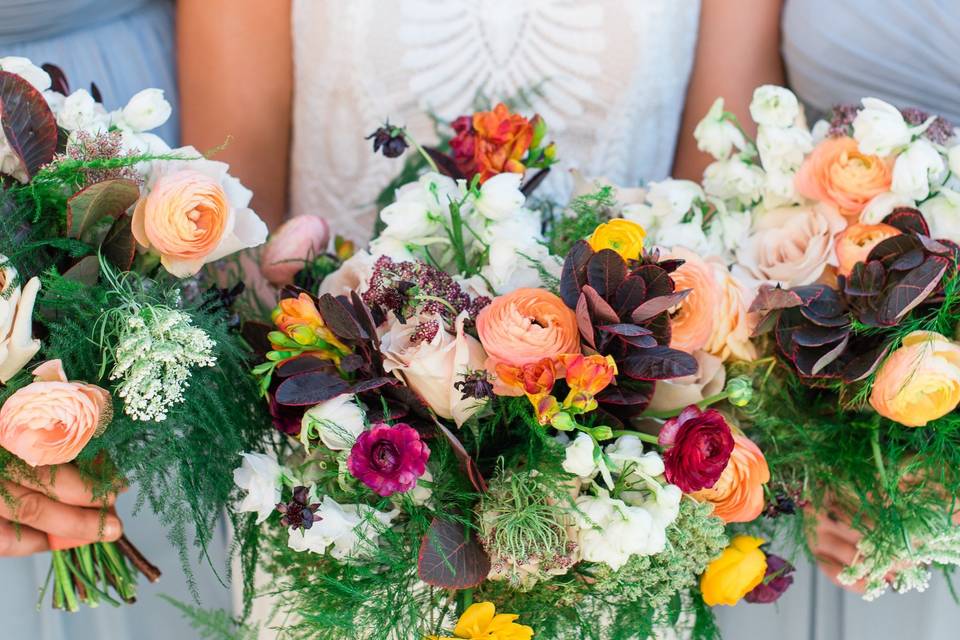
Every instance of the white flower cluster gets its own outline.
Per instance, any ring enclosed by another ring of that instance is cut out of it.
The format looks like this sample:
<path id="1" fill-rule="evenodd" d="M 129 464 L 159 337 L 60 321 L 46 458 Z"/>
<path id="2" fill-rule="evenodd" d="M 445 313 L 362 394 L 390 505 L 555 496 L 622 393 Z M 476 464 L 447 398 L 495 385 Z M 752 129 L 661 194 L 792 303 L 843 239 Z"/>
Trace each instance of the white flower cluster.
<path id="1" fill-rule="evenodd" d="M 121 328 L 115 355 L 116 363 L 110 375 L 111 380 L 121 380 L 116 393 L 124 400 L 125 412 L 134 419 L 144 421 L 162 421 L 166 419 L 168 408 L 183 401 L 183 391 L 188 387 L 192 367 L 211 367 L 217 363 L 213 355 L 214 341 L 201 329 L 193 326 L 188 314 L 166 307 L 159 306 L 133 310 Z"/>
<path id="2" fill-rule="evenodd" d="M 633 435 L 620 436 L 614 443 L 607 445 L 601 455 L 590 436 L 580 432 L 567 446 L 563 468 L 588 483 L 599 473 L 609 489 L 620 488 L 619 498 L 611 498 L 607 490 L 594 487 L 594 493 L 580 495 L 576 501 L 577 508 L 573 515 L 579 551 L 583 560 L 604 563 L 617 571 L 634 555 L 652 555 L 662 552 L 666 546 L 666 530 L 678 517 L 682 493 L 678 486 L 667 483 L 663 477 L 664 465 L 661 456 L 653 451 L 644 452 L 641 440 Z"/>

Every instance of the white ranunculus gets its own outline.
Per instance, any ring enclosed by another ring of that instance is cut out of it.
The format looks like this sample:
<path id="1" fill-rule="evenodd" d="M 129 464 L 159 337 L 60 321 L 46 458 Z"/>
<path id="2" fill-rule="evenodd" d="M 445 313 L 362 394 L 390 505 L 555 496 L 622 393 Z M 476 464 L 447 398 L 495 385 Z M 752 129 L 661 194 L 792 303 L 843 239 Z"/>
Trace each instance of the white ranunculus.
<path id="1" fill-rule="evenodd" d="M 859 222 L 872 225 L 881 223 L 893 210 L 899 207 L 914 207 L 916 202 L 912 199 L 892 192 L 885 192 L 874 197 L 869 201 L 860 214 Z"/>
<path id="2" fill-rule="evenodd" d="M 0 383 L 4 384 L 23 368 L 40 349 L 41 343 L 32 336 L 32 317 L 35 301 L 40 288 L 40 280 L 36 277 L 31 278 L 21 290 L 20 284 L 10 287 L 17 279 L 17 272 L 4 256 L 0 255 L 0 322 Z"/>
<path id="3" fill-rule="evenodd" d="M 140 133 L 152 130 L 164 124 L 169 118 L 172 112 L 172 108 L 169 102 L 165 99 L 163 90 L 154 88 L 142 90 L 133 96 L 120 113 L 119 125 L 130 129 L 135 132 Z"/>
<path id="4" fill-rule="evenodd" d="M 862 103 L 863 107 L 857 115 L 852 124 L 855 138 L 862 153 L 884 156 L 890 155 L 896 150 L 910 143 L 915 132 L 907 123 L 898 109 L 892 105 L 876 98 L 863 98 Z"/>
<path id="5" fill-rule="evenodd" d="M 793 92 L 783 87 L 772 85 L 762 85 L 755 90 L 749 108 L 752 119 L 759 125 L 777 127 L 788 127 L 794 124 L 800 115 L 799 101 Z"/>
<path id="6" fill-rule="evenodd" d="M 956 243 L 960 243 L 960 193 L 951 189 L 944 188 L 935 196 L 922 203 L 919 208 L 930 228 L 931 238 L 951 240 Z"/>
<path id="7" fill-rule="evenodd" d="M 480 194 L 474 205 L 477 212 L 484 217 L 493 221 L 503 220 L 511 216 L 524 205 L 525 197 L 520 188 L 522 174 L 506 172 L 494 176 L 486 181 L 480 188 Z"/>
<path id="8" fill-rule="evenodd" d="M 234 470 L 234 484 L 247 493 L 236 508 L 242 512 L 258 512 L 257 524 L 265 521 L 274 511 L 281 498 L 281 481 L 284 471 L 282 467 L 270 456 L 257 453 L 241 453 L 243 460 L 241 466 Z"/>
<path id="9" fill-rule="evenodd" d="M 574 515 L 578 544 L 583 560 L 606 564 L 617 571 L 634 555 L 652 555 L 663 551 L 666 543 L 665 528 L 655 521 L 650 511 L 643 507 L 627 505 L 624 501 L 606 496 L 583 495 L 576 499 L 577 509 Z"/>
<path id="10" fill-rule="evenodd" d="M 349 504 L 341 505 L 328 496 L 324 496 L 316 514 L 319 518 L 310 529 L 290 528 L 288 535 L 288 546 L 295 551 L 323 554 L 329 551 L 333 558 L 340 561 L 367 555 L 376 547 L 381 531 L 389 525 L 399 512 L 393 511 L 384 513 L 366 505 Z"/>
<path id="11" fill-rule="evenodd" d="M 695 129 L 694 134 L 700 150 L 708 153 L 718 160 L 724 160 L 729 156 L 734 147 L 743 150 L 746 146 L 746 140 L 738 128 L 728 120 L 724 113 L 724 102 L 722 98 L 718 98 L 713 104 L 707 114 L 698 124 Z"/>
<path id="12" fill-rule="evenodd" d="M 351 394 L 342 394 L 310 408 L 303 414 L 300 438 L 305 449 L 309 450 L 309 438 L 318 437 L 327 448 L 336 451 L 350 449 L 366 426 L 365 413 L 358 403 L 355 396 Z"/>
<path id="13" fill-rule="evenodd" d="M 653 477 L 661 475 L 664 471 L 664 464 L 660 455 L 654 451 L 644 452 L 643 443 L 638 436 L 631 435 L 624 435 L 619 437 L 612 443 L 605 447 L 605 452 L 612 464 L 611 470 L 621 474 L 626 470 Z"/>
<path id="14" fill-rule="evenodd" d="M 795 172 L 802 164 L 806 156 L 813 148 L 813 142 L 810 132 L 803 128 L 797 127 L 785 127 L 759 126 L 757 140 L 757 147 L 763 167 L 766 171 Z"/>
<path id="15" fill-rule="evenodd" d="M 104 132 L 109 128 L 110 117 L 102 105 L 96 102 L 89 92 L 84 89 L 79 89 L 64 99 L 63 106 L 57 114 L 57 122 L 59 126 L 70 132 L 83 131 L 93 134 Z"/>
<path id="16" fill-rule="evenodd" d="M 0 70 L 15 74 L 23 78 L 41 92 L 47 91 L 51 86 L 51 79 L 48 73 L 41 68 L 37 66 L 28 58 L 15 56 L 9 56 L 5 57 L 0 57 Z"/>
<path id="17" fill-rule="evenodd" d="M 587 433 L 579 432 L 573 441 L 566 445 L 565 456 L 562 466 L 564 470 L 581 478 L 592 478 L 598 470 L 594 457 L 594 441 Z"/>
<path id="18" fill-rule="evenodd" d="M 931 184 L 938 185 L 943 181 L 946 173 L 946 165 L 944 159 L 931 142 L 924 138 L 919 138 L 908 146 L 906 150 L 897 157 L 892 174 L 891 191 L 898 195 L 918 201 L 928 198 Z"/>
<path id="19" fill-rule="evenodd" d="M 737 158 L 732 158 L 728 160 L 718 161 L 711 164 L 705 169 L 703 184 L 706 193 L 724 200 L 736 200 L 744 205 L 748 205 L 760 199 L 764 187 L 765 175 L 762 169 L 754 165 L 750 165 Z"/>

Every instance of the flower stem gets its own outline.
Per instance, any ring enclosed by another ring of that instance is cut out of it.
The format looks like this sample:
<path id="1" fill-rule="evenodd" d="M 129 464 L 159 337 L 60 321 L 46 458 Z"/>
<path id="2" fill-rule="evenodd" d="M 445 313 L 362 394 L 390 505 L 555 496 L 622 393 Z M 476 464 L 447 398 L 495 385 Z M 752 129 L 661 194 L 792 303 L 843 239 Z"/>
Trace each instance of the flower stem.
<path id="1" fill-rule="evenodd" d="M 394 131 L 403 135 L 407 142 L 417 150 L 419 154 L 423 157 L 433 172 L 439 173 L 439 169 L 433 159 L 405 128 L 399 128 Z"/>
<path id="2" fill-rule="evenodd" d="M 876 425 L 871 431 L 870 443 L 874 461 L 882 484 L 885 488 L 887 485 L 887 477 L 879 440 L 879 429 Z"/>
<path id="3" fill-rule="evenodd" d="M 645 411 L 640 417 L 662 419 L 668 419 L 678 416 L 686 407 L 681 408 L 661 411 Z M 723 391 L 708 397 L 697 403 L 697 408 L 704 409 L 712 405 L 727 399 L 730 395 L 728 391 Z"/>
<path id="4" fill-rule="evenodd" d="M 623 430 L 613 431 L 613 436 L 614 438 L 622 436 L 634 436 L 645 442 L 652 444 L 659 444 L 659 440 L 658 436 L 638 431 Z"/>

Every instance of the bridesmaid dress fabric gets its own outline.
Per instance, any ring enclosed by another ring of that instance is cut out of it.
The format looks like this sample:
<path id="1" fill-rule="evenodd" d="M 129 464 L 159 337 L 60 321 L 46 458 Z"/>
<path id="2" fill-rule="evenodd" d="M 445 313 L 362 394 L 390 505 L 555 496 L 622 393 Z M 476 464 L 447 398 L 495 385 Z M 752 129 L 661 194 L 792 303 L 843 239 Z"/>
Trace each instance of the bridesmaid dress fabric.
<path id="1" fill-rule="evenodd" d="M 38 64 L 52 62 L 64 70 L 72 89 L 87 88 L 95 81 L 107 109 L 120 108 L 139 90 L 152 87 L 164 89 L 167 100 L 177 105 L 174 47 L 173 3 L 168 0 L 1 0 L 0 5 L 0 56 L 26 56 Z M 132 514 L 137 490 L 135 486 L 117 502 L 129 539 L 165 574 L 156 585 L 140 580 L 136 605 L 115 608 L 106 604 L 72 614 L 51 611 L 49 591 L 38 613 L 36 608 L 40 586 L 44 585 L 50 561 L 48 553 L 24 558 L 0 558 L 0 638 L 15 640 L 186 640 L 200 637 L 174 607 L 156 596 L 164 593 L 184 602 L 193 603 L 177 550 L 168 542 L 164 528 L 146 506 L 136 515 Z M 230 609 L 231 600 L 226 573 L 226 528 L 221 525 L 211 549 L 211 561 L 199 557 L 199 551 L 189 551 L 202 607 Z M 155 132 L 173 146 L 179 141 L 179 126 L 175 118 Z"/>

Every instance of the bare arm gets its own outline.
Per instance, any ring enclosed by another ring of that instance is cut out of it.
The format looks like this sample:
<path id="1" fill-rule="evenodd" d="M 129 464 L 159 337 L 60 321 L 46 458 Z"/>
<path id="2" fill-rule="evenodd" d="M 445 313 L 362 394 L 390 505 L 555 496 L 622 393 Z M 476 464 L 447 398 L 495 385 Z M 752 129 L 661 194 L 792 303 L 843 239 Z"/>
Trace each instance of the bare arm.
<path id="1" fill-rule="evenodd" d="M 674 167 L 674 177 L 700 181 L 704 169 L 713 159 L 698 149 L 692 131 L 717 97 L 724 97 L 726 109 L 736 115 L 747 130 L 752 132 L 748 109 L 753 90 L 761 84 L 784 84 L 784 75 L 780 51 L 780 21 L 782 0 L 703 0 L 694 69 L 687 95 Z"/>
<path id="2" fill-rule="evenodd" d="M 292 52 L 290 0 L 179 0 L 177 10 L 178 54 L 183 140 L 204 152 L 222 146 L 229 136 L 230 142 L 215 158 L 231 164 L 233 174 L 254 192 L 253 207 L 272 229 L 281 222 L 286 210 L 292 91 Z"/>

